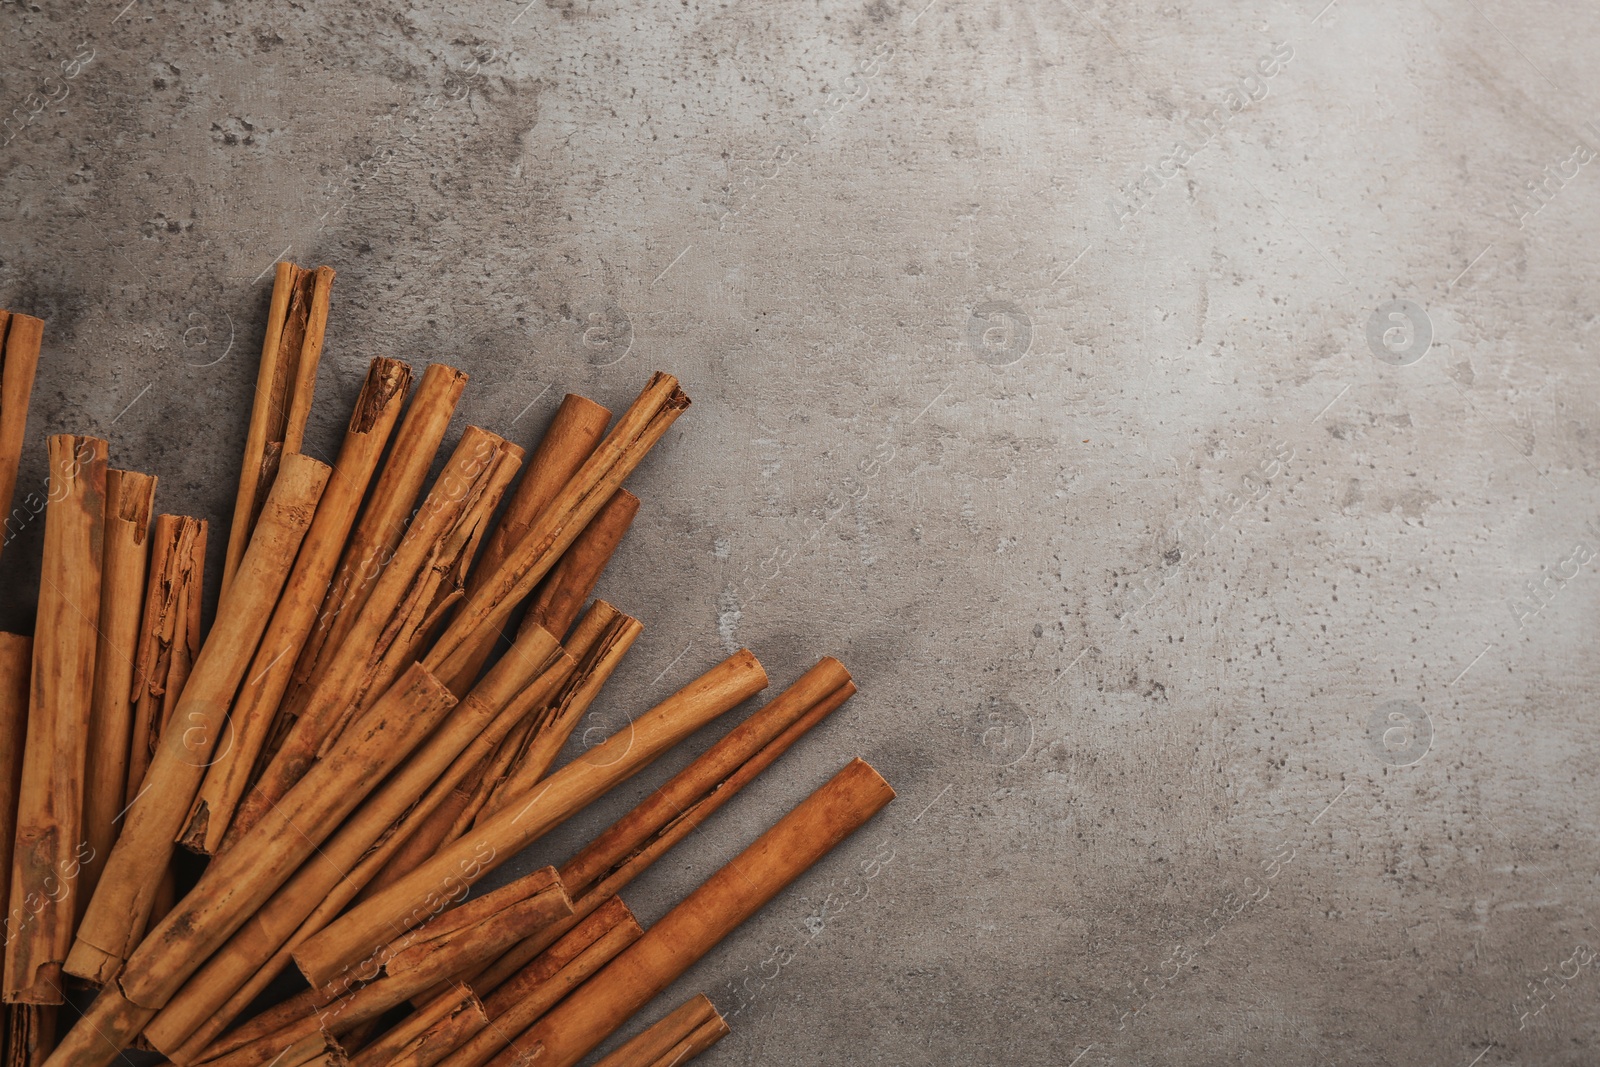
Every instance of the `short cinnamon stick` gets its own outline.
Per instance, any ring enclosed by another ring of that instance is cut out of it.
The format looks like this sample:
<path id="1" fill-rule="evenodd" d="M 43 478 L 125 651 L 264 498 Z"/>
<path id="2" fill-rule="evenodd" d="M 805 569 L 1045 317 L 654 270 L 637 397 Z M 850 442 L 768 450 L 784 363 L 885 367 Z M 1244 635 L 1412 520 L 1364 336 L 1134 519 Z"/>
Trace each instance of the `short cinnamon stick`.
<path id="1" fill-rule="evenodd" d="M 208 526 L 204 520 L 162 514 L 156 518 L 132 689 L 133 723 L 123 805 L 131 804 L 141 787 L 159 736 L 181 695 L 200 647 L 201 599 Z"/>
<path id="2" fill-rule="evenodd" d="M 43 321 L 32 316 L 0 310 L 0 518 L 0 549 L 9 534 L 11 508 L 24 441 L 27 416 L 42 340 Z"/>
<path id="3" fill-rule="evenodd" d="M 180 844 L 207 855 L 216 851 L 253 776 L 257 760 L 275 720 L 275 714 L 355 520 L 360 505 L 409 389 L 411 374 L 408 365 L 392 359 L 373 359 L 347 428 L 346 435 L 289 578 L 228 717 L 221 742 L 180 835 Z"/>
<path id="4" fill-rule="evenodd" d="M 71 944 L 80 868 L 86 857 L 82 818 L 88 728 L 92 704 L 102 574 L 107 445 L 102 439 L 57 434 L 49 439 L 50 499 L 47 509 L 36 627 L 41 639 L 34 642 L 27 732 L 13 852 L 3 995 L 9 1003 L 62 1004 L 61 969 Z"/>
<path id="5" fill-rule="evenodd" d="M 286 455 L 233 583 L 222 595 L 216 625 L 196 661 L 168 727 L 161 732 L 156 751 L 86 911 L 66 966 L 69 972 L 99 985 L 111 979 L 141 939 L 155 903 L 155 891 L 170 861 L 176 837 L 219 738 L 227 709 L 266 627 L 328 477 L 329 467 L 302 454 Z"/>
<path id="6" fill-rule="evenodd" d="M 894 792 L 875 770 L 860 759 L 854 760 L 647 930 L 640 939 L 512 1042 L 491 1064 L 495 1067 L 536 1064 L 540 1067 L 571 1067 L 757 910 L 892 800 Z"/>
<path id="7" fill-rule="evenodd" d="M 676 1067 L 704 1051 L 730 1032 L 727 1023 L 704 994 L 698 994 L 598 1062 L 594 1067 Z"/>
<path id="8" fill-rule="evenodd" d="M 88 856 L 82 866 L 77 900 L 80 912 L 87 905 L 117 834 L 116 818 L 125 804 L 134 712 L 134 680 L 147 579 L 149 541 L 156 477 L 111 469 L 107 474 L 104 536 L 104 559 L 93 702 L 90 716 L 83 820 Z"/>
<path id="9" fill-rule="evenodd" d="M 288 262 L 278 262 L 235 506 L 224 562 L 222 589 L 225 594 L 240 564 L 284 456 L 299 451 L 310 410 L 325 328 L 334 270 L 325 266 L 310 271 Z"/>

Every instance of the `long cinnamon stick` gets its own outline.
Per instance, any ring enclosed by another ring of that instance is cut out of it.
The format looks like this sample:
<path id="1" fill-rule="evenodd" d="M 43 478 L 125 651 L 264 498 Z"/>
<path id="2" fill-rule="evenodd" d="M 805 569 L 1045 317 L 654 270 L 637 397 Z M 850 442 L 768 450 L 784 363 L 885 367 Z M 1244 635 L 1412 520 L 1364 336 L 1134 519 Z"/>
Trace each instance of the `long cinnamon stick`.
<path id="1" fill-rule="evenodd" d="M 49 438 L 50 500 L 47 509 L 36 629 L 42 639 L 34 642 L 27 732 L 11 873 L 12 916 L 8 916 L 4 982 L 4 1000 L 13 1003 L 62 1003 L 61 969 L 71 943 L 80 866 L 84 859 L 82 817 L 88 725 L 91 711 L 102 574 L 107 442 L 89 437 L 58 435 Z"/>
<path id="2" fill-rule="evenodd" d="M 482 554 L 467 582 L 469 595 L 496 570 L 538 517 L 599 445 L 611 415 L 609 409 L 577 394 L 566 394 L 539 444 L 528 460 L 523 474 L 492 534 L 486 540 Z M 463 668 L 457 683 L 475 678 L 494 647 L 498 633 L 487 632 L 477 639 L 475 651 Z M 566 631 L 546 626 L 560 639 Z"/>
<path id="3" fill-rule="evenodd" d="M 488 431 L 469 426 L 342 644 L 331 653 L 295 722 L 250 792 L 237 807 L 222 848 L 230 847 L 281 798 L 322 750 L 336 741 L 344 725 L 382 693 L 388 684 L 415 656 L 415 651 L 451 600 L 448 590 L 456 588 L 490 514 L 520 460 L 521 450 Z"/>
<path id="4" fill-rule="evenodd" d="M 618 489 L 594 517 L 541 584 L 521 625 L 537 625 L 563 636 L 574 622 L 637 513 L 641 501 L 627 489 Z"/>
<path id="5" fill-rule="evenodd" d="M 658 372 L 592 455 L 540 515 L 502 563 L 464 603 L 423 662 L 442 678 L 456 679 L 469 669 L 486 634 L 499 633 L 517 604 L 524 600 L 690 402 L 674 377 Z"/>
<path id="6" fill-rule="evenodd" d="M 541 702 L 571 671 L 574 663 L 547 632 L 524 635 L 459 705 L 445 723 L 388 779 L 275 895 L 174 996 L 145 1032 L 152 1045 L 181 1065 L 197 1061 L 221 1031 L 288 965 L 290 952 L 339 913 L 470 767 L 478 762 L 527 711 L 519 702 Z"/>
<path id="7" fill-rule="evenodd" d="M 357 906 L 302 945 L 293 958 L 314 985 L 324 984 L 392 938 L 396 923 L 412 922 L 417 905 L 455 876 L 462 861 L 488 854 L 480 874 L 492 869 L 618 783 L 627 779 L 673 744 L 766 686 L 766 673 L 749 650 L 741 650 L 548 778 L 522 804 L 510 805 L 391 886 Z"/>
<path id="8" fill-rule="evenodd" d="M 540 1067 L 571 1067 L 746 919 L 892 800 L 895 792 L 873 768 L 860 759 L 854 760 L 647 930 L 639 940 L 512 1042 L 491 1064 L 495 1067 L 536 1064 Z"/>
<path id="9" fill-rule="evenodd" d="M 88 857 L 81 867 L 78 909 L 86 907 L 117 834 L 116 818 L 126 802 L 127 774 L 133 727 L 134 703 L 133 681 L 138 651 L 146 585 L 150 530 L 156 477 L 111 469 L 107 474 L 104 534 L 104 559 L 93 702 L 90 716 L 83 818 Z"/>
<path id="10" fill-rule="evenodd" d="M 310 271 L 288 262 L 278 262 L 235 506 L 224 562 L 222 589 L 225 594 L 240 564 L 284 456 L 299 452 L 310 411 L 327 317 L 333 270 L 325 266 Z"/>
<path id="11" fill-rule="evenodd" d="M 311 634 L 299 656 L 289 688 L 283 698 L 283 715 L 291 726 L 308 694 L 306 689 L 320 679 L 325 653 L 340 647 L 385 568 L 393 558 L 468 378 L 467 374 L 443 364 L 430 364 L 425 370 L 394 439 L 393 446 L 374 487 L 372 497 L 350 537 Z M 281 736 L 277 736 L 268 752 L 274 751 Z"/>
<path id="12" fill-rule="evenodd" d="M 123 806 L 131 804 L 141 787 L 160 735 L 181 695 L 200 647 L 201 599 L 208 526 L 204 520 L 162 514 L 156 518 L 134 677 L 132 682 L 133 722 Z"/>
<path id="13" fill-rule="evenodd" d="M 215 761 L 210 766 L 180 836 L 180 843 L 206 855 L 215 852 L 252 778 L 256 762 L 274 722 L 274 716 L 354 522 L 362 500 L 409 389 L 411 374 L 407 364 L 381 357 L 372 361 L 348 425 L 347 433 L 287 583 L 229 715 Z"/>
<path id="14" fill-rule="evenodd" d="M 171 858 L 175 840 L 219 738 L 226 711 L 264 631 L 328 477 L 329 467 L 302 454 L 286 454 L 234 582 L 222 595 L 217 623 L 196 661 L 168 728 L 161 732 L 155 756 L 131 805 L 65 965 L 68 972 L 100 985 L 111 979 L 142 937 L 154 904 L 154 892 Z"/>
<path id="15" fill-rule="evenodd" d="M 704 993 L 696 995 L 597 1063 L 594 1067 L 676 1067 L 704 1051 L 730 1032 L 727 1023 Z"/>
<path id="16" fill-rule="evenodd" d="M 42 341 L 43 321 L 32 316 L 0 310 L 0 549 L 10 531 L 8 521 L 24 442 L 27 414 Z"/>

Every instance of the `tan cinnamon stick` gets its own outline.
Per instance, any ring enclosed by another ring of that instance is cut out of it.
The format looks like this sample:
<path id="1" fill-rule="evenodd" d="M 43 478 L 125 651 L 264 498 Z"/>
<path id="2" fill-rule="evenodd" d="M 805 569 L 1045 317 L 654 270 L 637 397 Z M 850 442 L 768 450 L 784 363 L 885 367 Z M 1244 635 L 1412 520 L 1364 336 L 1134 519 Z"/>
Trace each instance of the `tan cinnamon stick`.
<path id="1" fill-rule="evenodd" d="M 428 365 L 393 440 L 393 446 L 374 487 L 372 497 L 350 537 L 311 634 L 299 656 L 289 688 L 284 695 L 282 717 L 292 726 L 311 686 L 321 678 L 325 653 L 341 647 L 378 579 L 395 554 L 468 378 L 465 373 L 442 364 Z M 283 737 L 276 733 L 268 749 L 269 756 Z"/>
<path id="2" fill-rule="evenodd" d="M 85 858 L 82 816 L 88 726 L 91 713 L 102 574 L 107 442 L 94 438 L 58 434 L 49 438 L 50 502 L 47 506 L 37 623 L 31 671 L 29 712 L 14 843 L 3 994 L 10 1003 L 62 1003 L 61 969 L 72 939 L 80 865 Z"/>
<path id="3" fill-rule="evenodd" d="M 0 632 L 0 857 L 11 857 L 13 850 L 27 730 L 32 653 L 32 639 L 22 635 Z M 11 915 L 11 878 L 0 879 L 0 915 Z"/>
<path id="4" fill-rule="evenodd" d="M 319 678 L 283 741 L 250 792 L 238 806 L 222 847 L 230 847 L 287 792 L 321 751 L 336 742 L 344 725 L 374 700 L 415 656 L 418 646 L 459 591 L 459 583 L 482 530 L 520 460 L 521 450 L 489 432 L 469 426 L 341 645 L 328 656 Z"/>
<path id="5" fill-rule="evenodd" d="M 698 994 L 598 1062 L 594 1067 L 676 1067 L 704 1051 L 730 1032 L 727 1023 L 704 994 Z"/>
<path id="6" fill-rule="evenodd" d="M 483 583 L 463 604 L 423 662 L 442 678 L 457 679 L 470 668 L 486 635 L 500 632 L 517 604 L 525 599 L 689 403 L 673 376 L 657 373 L 593 454 L 538 517 L 497 569 L 486 575 Z"/>
<path id="7" fill-rule="evenodd" d="M 489 537 L 468 581 L 468 595 L 496 570 L 538 517 L 599 445 L 611 416 L 609 409 L 574 393 L 566 395 L 532 456 L 496 528 Z M 486 633 L 476 641 L 477 646 L 455 683 L 474 680 L 492 651 L 499 633 Z M 566 631 L 548 627 L 559 639 Z"/>
<path id="8" fill-rule="evenodd" d="M 310 270 L 282 261 L 277 268 L 232 523 L 225 556 L 221 588 L 225 594 L 240 563 L 284 456 L 299 451 L 310 410 L 326 323 L 333 270 L 325 266 Z"/>
<path id="9" fill-rule="evenodd" d="M 872 767 L 857 758 L 648 929 L 640 939 L 517 1038 L 490 1063 L 495 1067 L 537 1063 L 538 1067 L 571 1067 L 758 909 L 893 799 L 894 791 Z"/>
<path id="10" fill-rule="evenodd" d="M 43 321 L 32 316 L 0 310 L 0 518 L 0 549 L 10 532 L 9 518 L 25 436 L 27 414 L 42 341 Z"/>
<path id="11" fill-rule="evenodd" d="M 138 792 L 124 817 L 123 827 L 82 921 L 65 969 L 98 985 L 111 979 L 142 937 L 154 904 L 154 892 L 170 861 L 175 840 L 219 738 L 226 711 L 264 631 L 328 477 L 329 467 L 311 458 L 293 452 L 285 457 L 234 582 L 221 597 L 217 624 L 202 649 Z"/>
<path id="12" fill-rule="evenodd" d="M 522 625 L 539 625 L 557 635 L 564 635 L 574 622 L 637 513 L 640 503 L 635 494 L 620 488 L 600 510 L 564 554 L 536 592 Z"/>
<path id="13" fill-rule="evenodd" d="M 180 843 L 206 855 L 215 852 L 250 781 L 282 697 L 355 520 L 356 515 L 410 386 L 410 367 L 394 359 L 373 359 L 348 425 L 346 436 L 286 585 L 228 717 L 221 742 L 180 835 Z"/>
<path id="14" fill-rule="evenodd" d="M 548 778 L 520 804 L 506 806 L 500 813 L 444 849 L 420 867 L 350 911 L 304 943 L 293 958 L 314 985 L 325 984 L 391 939 L 397 923 L 415 923 L 418 905 L 442 889 L 446 879 L 455 880 L 461 862 L 486 855 L 483 874 L 643 767 L 673 744 L 760 690 L 766 683 L 766 674 L 749 650 L 741 650 Z"/>
<path id="15" fill-rule="evenodd" d="M 124 806 L 134 717 L 134 679 L 147 579 L 150 525 L 157 479 L 153 476 L 116 470 L 107 471 L 104 535 L 104 559 L 93 702 L 90 716 L 83 821 L 88 856 L 82 865 L 77 901 L 80 913 L 87 905 L 118 831 L 116 818 Z"/>
<path id="16" fill-rule="evenodd" d="M 159 736 L 181 695 L 201 643 L 201 598 L 208 526 L 204 520 L 162 514 L 156 518 L 132 689 L 133 723 L 123 806 L 131 804 L 141 787 Z"/>
<path id="17" fill-rule="evenodd" d="M 341 911 L 467 770 L 488 753 L 527 710 L 523 702 L 541 703 L 569 674 L 574 664 L 548 633 L 539 632 L 520 637 L 437 731 L 392 775 L 263 907 L 174 996 L 145 1032 L 152 1045 L 182 1065 L 198 1061 L 219 1034 L 288 964 L 290 953 Z M 295 1009 L 231 1046 L 215 1048 L 217 1054 L 276 1029 L 304 1011 Z M 308 997 L 302 1002 L 308 1011 L 321 1005 Z"/>

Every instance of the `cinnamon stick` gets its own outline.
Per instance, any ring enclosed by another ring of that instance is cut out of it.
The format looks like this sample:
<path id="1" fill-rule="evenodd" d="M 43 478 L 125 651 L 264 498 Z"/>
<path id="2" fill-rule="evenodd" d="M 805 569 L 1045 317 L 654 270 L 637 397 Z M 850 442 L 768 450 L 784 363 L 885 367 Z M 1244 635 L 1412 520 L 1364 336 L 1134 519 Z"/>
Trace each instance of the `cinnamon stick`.
<path id="1" fill-rule="evenodd" d="M 9 531 L 9 518 L 24 441 L 27 414 L 42 341 L 43 321 L 32 316 L 0 310 L 0 515 L 6 518 L 0 522 L 0 549 Z"/>
<path id="2" fill-rule="evenodd" d="M 226 550 L 221 588 L 225 594 L 240 564 L 284 456 L 299 452 L 310 411 L 327 317 L 333 270 L 325 265 L 313 271 L 280 261 L 277 268 L 231 528 Z"/>
<path id="3" fill-rule="evenodd" d="M 698 994 L 598 1062 L 594 1067 L 676 1067 L 704 1051 L 730 1032 L 727 1023 L 704 994 Z"/>
<path id="4" fill-rule="evenodd" d="M 522 624 L 542 626 L 555 634 L 564 635 L 571 626 L 637 513 L 640 502 L 635 495 L 624 489 L 618 489 L 563 555 L 537 591 Z"/>
<path id="5" fill-rule="evenodd" d="M 423 662 L 443 678 L 458 679 L 472 666 L 481 642 L 503 629 L 515 606 L 527 597 L 610 497 L 689 404 L 675 377 L 657 372 L 607 437 L 538 517 L 506 558 L 464 602 Z"/>
<path id="6" fill-rule="evenodd" d="M 491 1062 L 492 1067 L 536 1064 L 540 1067 L 571 1067 L 764 904 L 868 820 L 894 797 L 894 791 L 872 767 L 857 758 L 659 920 L 635 943 L 522 1034 Z"/>
<path id="7" fill-rule="evenodd" d="M 469 595 L 500 565 L 538 517 L 599 445 L 611 416 L 610 410 L 584 397 L 567 393 L 530 460 L 497 526 L 486 541 L 481 557 L 467 582 Z M 498 633 L 486 633 L 476 640 L 476 648 L 455 683 L 475 678 L 494 647 Z M 565 630 L 546 626 L 560 639 Z"/>
<path id="8" fill-rule="evenodd" d="M 414 656 L 437 620 L 459 594 L 459 584 L 483 529 L 521 457 L 521 450 L 498 436 L 469 426 L 342 644 L 327 657 L 319 678 L 283 741 L 250 792 L 238 806 L 222 847 L 230 847 L 286 793 L 320 752 L 336 741 L 344 725 L 377 698 Z"/>
<path id="9" fill-rule="evenodd" d="M 0 856 L 11 857 L 13 849 L 26 739 L 32 655 L 32 639 L 22 635 L 0 632 Z M 11 878 L 0 879 L 0 915 L 11 915 L 10 896 Z"/>
<path id="10" fill-rule="evenodd" d="M 527 711 L 521 702 L 540 702 L 566 678 L 574 663 L 547 632 L 522 635 L 444 723 L 354 814 L 167 1004 L 145 1032 L 152 1045 L 181 1065 L 198 1061 L 219 1034 L 288 964 L 290 953 L 341 911 L 421 821 Z M 303 1011 L 293 1010 L 253 1036 L 268 1033 Z M 220 1045 L 213 1054 L 229 1051 Z"/>
<path id="11" fill-rule="evenodd" d="M 457 1047 L 490 1023 L 483 1004 L 466 982 L 450 982 L 446 993 L 434 999 L 362 1049 L 352 1059 L 352 1063 L 367 1067 L 418 1067 L 422 1064 L 435 1062 L 445 1054 L 436 1049 Z"/>
<path id="12" fill-rule="evenodd" d="M 83 822 L 88 855 L 82 866 L 77 902 L 80 912 L 88 903 L 117 833 L 116 817 L 126 803 L 127 775 L 134 716 L 134 678 L 146 586 L 150 528 L 156 477 L 117 470 L 107 471 L 104 534 L 104 558 L 93 696 L 89 727 Z"/>
<path id="13" fill-rule="evenodd" d="M 37 624 L 39 639 L 33 646 L 28 720 L 13 853 L 4 981 L 4 998 L 9 1003 L 62 1004 L 61 969 L 71 943 L 80 866 L 85 859 L 82 816 L 88 726 L 91 713 L 102 574 L 107 445 L 102 439 L 57 434 L 49 439 L 50 501 L 47 507 Z"/>
<path id="14" fill-rule="evenodd" d="M 6 1061 L 7 1067 L 42 1067 L 55 1046 L 59 1005 L 16 1004 L 7 1006 Z"/>
<path id="15" fill-rule="evenodd" d="M 204 520 L 162 514 L 156 518 L 132 689 L 133 723 L 123 806 L 131 804 L 141 787 L 161 731 L 175 708 L 199 651 L 203 576 L 208 527 Z"/>
<path id="16" fill-rule="evenodd" d="M 83 919 L 66 965 L 68 972 L 100 985 L 111 979 L 142 937 L 154 904 L 154 892 L 170 861 L 175 840 L 219 738 L 226 711 L 264 631 L 328 477 L 329 467 L 302 454 L 286 455 L 234 581 L 222 595 L 216 625 L 204 645 L 167 728 L 161 732 L 155 754 L 132 804 Z"/>
<path id="17" fill-rule="evenodd" d="M 348 425 L 346 436 L 282 595 L 228 717 L 216 759 L 208 769 L 180 836 L 180 843 L 203 854 L 215 853 L 249 784 L 278 707 L 372 477 L 410 386 L 411 372 L 405 363 L 380 357 L 372 361 Z"/>
<path id="18" fill-rule="evenodd" d="M 283 701 L 286 724 L 291 725 L 303 706 L 307 687 L 320 679 L 324 654 L 340 646 L 370 595 L 379 576 L 392 560 L 468 378 L 467 374 L 443 364 L 428 365 L 395 436 L 393 446 L 374 487 L 371 498 L 351 536 L 317 617 L 316 625 L 299 656 Z M 281 735 L 275 737 L 268 754 L 275 750 Z"/>
<path id="19" fill-rule="evenodd" d="M 488 855 L 479 874 L 486 873 L 618 783 L 627 779 L 673 744 L 766 686 L 765 670 L 748 650 L 741 650 L 552 775 L 519 804 L 511 805 L 381 892 L 355 907 L 303 944 L 293 958 L 313 985 L 324 984 L 392 938 L 397 923 L 414 923 L 418 904 L 456 878 L 461 862 Z"/>

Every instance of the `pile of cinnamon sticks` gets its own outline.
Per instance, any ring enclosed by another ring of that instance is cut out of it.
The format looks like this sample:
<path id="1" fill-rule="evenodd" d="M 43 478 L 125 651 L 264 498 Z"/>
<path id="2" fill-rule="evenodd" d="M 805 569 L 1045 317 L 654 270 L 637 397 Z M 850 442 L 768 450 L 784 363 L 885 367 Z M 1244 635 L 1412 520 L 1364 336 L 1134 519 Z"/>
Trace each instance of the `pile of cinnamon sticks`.
<path id="1" fill-rule="evenodd" d="M 642 622 L 590 594 L 641 505 L 621 484 L 690 402 L 671 375 L 656 373 L 622 416 L 569 394 L 532 452 L 481 428 L 467 427 L 426 485 L 468 376 L 452 367 L 373 359 L 331 466 L 301 452 L 328 317 L 333 271 L 278 264 L 215 618 L 205 633 L 201 609 L 208 522 L 155 513 L 156 477 L 109 468 L 106 441 L 68 434 L 51 437 L 35 635 L 0 634 L 0 856 L 9 856 L 3 989 L 7 1067 L 104 1067 L 128 1047 L 150 1048 L 182 1067 L 292 1067 L 304 1063 L 470 1067 L 577 1063 L 732 930 L 885 805 L 894 792 L 870 766 L 856 759 L 648 929 L 617 894 L 855 692 L 846 668 L 826 657 L 566 862 L 473 895 L 475 883 L 692 733 L 767 687 L 767 674 L 749 650 L 738 651 L 600 743 L 558 766 L 566 743 L 642 630 Z M 0 505 L 9 511 L 42 333 L 40 320 L 0 311 Z M 676 1008 L 602 1061 L 608 1066 L 682 1064 L 728 1031 L 703 995 Z M 299 973 L 306 988 L 263 1010 L 257 999 L 283 973 Z M 174 877 L 178 849 L 209 857 L 197 880 Z M 66 1001 L 74 986 L 98 991 L 80 1019 Z"/>

